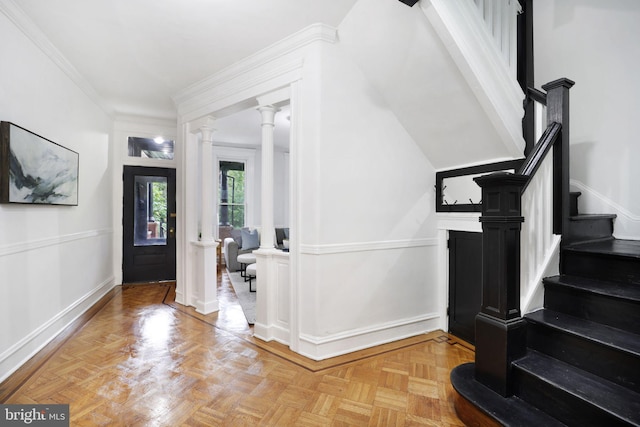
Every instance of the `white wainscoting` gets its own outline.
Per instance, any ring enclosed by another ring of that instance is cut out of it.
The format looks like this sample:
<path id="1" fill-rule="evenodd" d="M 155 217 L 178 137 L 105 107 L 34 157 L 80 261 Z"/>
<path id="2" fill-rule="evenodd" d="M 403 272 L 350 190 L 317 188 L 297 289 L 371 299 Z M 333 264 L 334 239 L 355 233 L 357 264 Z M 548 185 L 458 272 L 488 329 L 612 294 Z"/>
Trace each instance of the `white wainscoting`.
<path id="1" fill-rule="evenodd" d="M 300 244 L 300 271 L 298 292 L 303 295 L 300 310 L 300 333 L 298 339 L 298 353 L 314 360 L 321 360 L 433 331 L 440 328 L 441 321 L 438 304 L 437 267 L 437 238 L 416 238 L 412 239 L 316 245 Z"/>
<path id="2" fill-rule="evenodd" d="M 0 247 L 0 270 L 3 276 L 4 300 L 2 304 L 2 337 L 0 349 L 0 381 L 5 379 L 46 345 L 115 286 L 115 280 L 111 267 L 111 248 L 112 230 L 100 229 L 22 242 Z"/>

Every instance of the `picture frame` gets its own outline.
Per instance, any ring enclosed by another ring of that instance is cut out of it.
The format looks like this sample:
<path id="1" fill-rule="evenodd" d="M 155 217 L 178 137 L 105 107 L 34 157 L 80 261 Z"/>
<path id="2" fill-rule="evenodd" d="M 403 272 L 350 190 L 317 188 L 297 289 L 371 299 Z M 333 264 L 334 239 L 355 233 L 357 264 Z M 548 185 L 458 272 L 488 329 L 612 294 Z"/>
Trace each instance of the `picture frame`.
<path id="1" fill-rule="evenodd" d="M 78 206 L 78 197 L 79 154 L 52 141 L 10 122 L 2 121 L 0 125 L 0 203 Z"/>

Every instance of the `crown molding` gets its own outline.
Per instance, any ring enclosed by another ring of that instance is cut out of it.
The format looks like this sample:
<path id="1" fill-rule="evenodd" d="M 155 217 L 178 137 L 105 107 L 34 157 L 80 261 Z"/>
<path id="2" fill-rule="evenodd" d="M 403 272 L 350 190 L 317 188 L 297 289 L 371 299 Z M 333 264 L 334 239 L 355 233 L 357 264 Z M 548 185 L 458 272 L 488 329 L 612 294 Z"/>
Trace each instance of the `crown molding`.
<path id="1" fill-rule="evenodd" d="M 179 110 L 179 115 L 185 114 L 185 110 L 190 112 L 201 106 L 205 101 L 198 102 L 197 98 L 202 98 L 206 94 L 216 89 L 215 101 L 221 99 L 237 91 L 239 87 L 245 88 L 254 86 L 291 71 L 302 67 L 302 59 L 290 61 L 273 68 L 267 73 L 255 73 L 254 71 L 268 63 L 272 62 L 317 41 L 332 43 L 337 42 L 337 30 L 333 27 L 319 23 L 307 27 L 281 40 L 262 50 L 235 63 L 215 74 L 191 85 L 174 95 L 173 99 Z"/>
<path id="2" fill-rule="evenodd" d="M 114 111 L 99 95 L 93 87 L 63 55 L 17 4 L 14 0 L 0 0 L 0 11 L 52 61 L 78 88 L 109 116 L 113 115 Z"/>

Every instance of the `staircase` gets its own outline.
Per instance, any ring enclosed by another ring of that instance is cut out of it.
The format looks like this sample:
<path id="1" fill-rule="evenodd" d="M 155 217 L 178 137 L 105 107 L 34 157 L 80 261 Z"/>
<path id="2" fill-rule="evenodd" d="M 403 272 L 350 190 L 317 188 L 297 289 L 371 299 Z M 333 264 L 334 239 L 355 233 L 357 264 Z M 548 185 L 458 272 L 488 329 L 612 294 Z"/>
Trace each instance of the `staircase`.
<path id="1" fill-rule="evenodd" d="M 506 426 L 640 426 L 640 241 L 618 240 L 612 236 L 614 215 L 578 215 L 576 200 L 580 193 L 574 193 L 570 223 L 572 240 L 561 248 L 560 275 L 544 279 L 545 293 L 544 308 L 524 316 L 526 323 L 526 354 L 512 362 L 513 396 L 504 398 L 491 391 L 473 379 L 474 373 L 473 364 L 464 365 L 452 373 L 452 382 L 457 391 L 492 420 Z M 460 417 L 471 426 L 478 417 L 459 412 Z"/>

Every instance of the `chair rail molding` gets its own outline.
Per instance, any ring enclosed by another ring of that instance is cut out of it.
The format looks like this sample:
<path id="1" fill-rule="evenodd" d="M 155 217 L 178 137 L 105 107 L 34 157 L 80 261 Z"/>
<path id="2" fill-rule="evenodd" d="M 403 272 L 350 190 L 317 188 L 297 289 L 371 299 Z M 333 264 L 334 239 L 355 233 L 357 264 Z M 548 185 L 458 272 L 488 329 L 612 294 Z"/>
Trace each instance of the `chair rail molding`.
<path id="1" fill-rule="evenodd" d="M 0 246 L 0 257 L 11 255 L 22 252 L 26 252 L 52 246 L 56 246 L 75 241 L 103 236 L 107 236 L 113 234 L 113 229 L 98 229 L 58 236 L 42 239 Z"/>
<path id="2" fill-rule="evenodd" d="M 319 255 L 359 252 L 387 250 L 437 246 L 438 242 L 438 238 L 416 238 L 414 239 L 390 240 L 381 241 L 326 244 L 313 245 L 311 244 L 300 244 L 300 254 Z"/>

